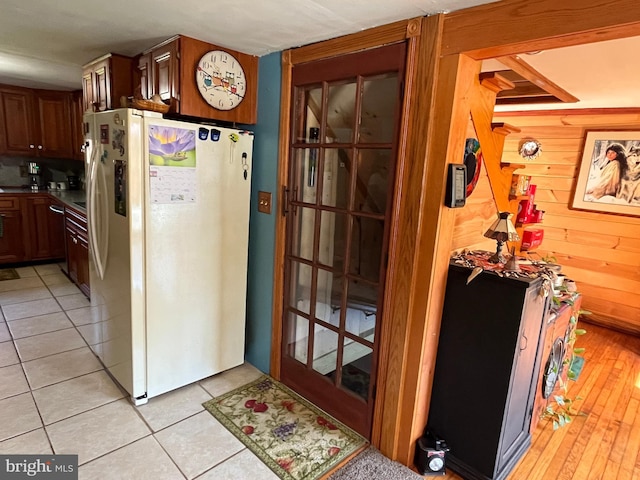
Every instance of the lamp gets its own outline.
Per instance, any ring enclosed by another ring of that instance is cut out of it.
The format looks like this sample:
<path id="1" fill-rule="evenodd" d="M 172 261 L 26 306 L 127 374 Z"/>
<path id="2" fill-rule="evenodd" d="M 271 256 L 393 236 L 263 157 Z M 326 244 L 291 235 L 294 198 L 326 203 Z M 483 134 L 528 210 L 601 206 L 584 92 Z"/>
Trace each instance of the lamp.
<path id="1" fill-rule="evenodd" d="M 515 228 L 510 219 L 512 214 L 508 212 L 500 212 L 497 219 L 484 234 L 485 237 L 493 239 L 497 241 L 497 246 L 496 253 L 489 258 L 490 263 L 505 263 L 506 259 L 502 254 L 502 250 L 503 244 L 507 241 L 518 241 L 520 238 Z M 514 270 L 519 270 L 516 264 L 513 269 Z M 516 256 L 513 254 L 512 258 Z"/>

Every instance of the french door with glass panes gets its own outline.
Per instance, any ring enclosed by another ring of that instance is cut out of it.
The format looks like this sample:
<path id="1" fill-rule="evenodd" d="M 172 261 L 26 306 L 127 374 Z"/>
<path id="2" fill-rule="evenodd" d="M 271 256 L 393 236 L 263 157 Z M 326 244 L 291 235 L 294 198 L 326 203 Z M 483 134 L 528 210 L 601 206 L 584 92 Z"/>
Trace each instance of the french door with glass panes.
<path id="1" fill-rule="evenodd" d="M 282 381 L 314 403 L 366 437 L 370 437 L 381 326 L 386 259 L 394 178 L 405 50 L 403 43 L 295 66 L 292 72 L 292 107 L 289 181 L 286 204 L 287 226 L 281 376 Z"/>

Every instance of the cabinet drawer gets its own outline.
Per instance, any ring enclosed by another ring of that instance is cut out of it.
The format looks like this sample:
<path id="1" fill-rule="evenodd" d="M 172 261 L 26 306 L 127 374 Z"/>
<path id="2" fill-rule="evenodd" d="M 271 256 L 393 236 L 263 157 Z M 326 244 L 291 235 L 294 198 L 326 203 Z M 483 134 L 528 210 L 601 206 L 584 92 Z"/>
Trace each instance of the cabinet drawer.
<path id="1" fill-rule="evenodd" d="M 67 227 L 67 230 L 73 231 L 77 235 L 87 241 L 89 233 L 87 229 L 87 218 L 78 212 L 65 207 L 65 223 Z"/>
<path id="2" fill-rule="evenodd" d="M 71 223 L 78 229 L 82 231 L 86 236 L 87 230 L 87 220 L 86 216 L 75 210 L 65 207 L 65 217 L 66 221 Z"/>
<path id="3" fill-rule="evenodd" d="M 66 226 L 68 230 L 72 231 L 77 234 L 77 235 L 86 237 L 88 236 L 88 232 L 86 226 L 83 226 L 69 218 L 67 218 L 66 221 Z"/>
<path id="4" fill-rule="evenodd" d="M 11 197 L 0 195 L 0 210 L 20 210 L 20 203 L 18 197 Z"/>

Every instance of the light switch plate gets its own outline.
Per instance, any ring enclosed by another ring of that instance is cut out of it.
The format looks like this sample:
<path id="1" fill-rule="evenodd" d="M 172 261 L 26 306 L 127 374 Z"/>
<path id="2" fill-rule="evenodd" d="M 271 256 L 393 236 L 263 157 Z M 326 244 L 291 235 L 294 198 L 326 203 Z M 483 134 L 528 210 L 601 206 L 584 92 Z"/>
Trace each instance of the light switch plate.
<path id="1" fill-rule="evenodd" d="M 258 194 L 258 211 L 267 214 L 271 214 L 272 196 L 271 192 L 267 192 L 259 191 Z"/>

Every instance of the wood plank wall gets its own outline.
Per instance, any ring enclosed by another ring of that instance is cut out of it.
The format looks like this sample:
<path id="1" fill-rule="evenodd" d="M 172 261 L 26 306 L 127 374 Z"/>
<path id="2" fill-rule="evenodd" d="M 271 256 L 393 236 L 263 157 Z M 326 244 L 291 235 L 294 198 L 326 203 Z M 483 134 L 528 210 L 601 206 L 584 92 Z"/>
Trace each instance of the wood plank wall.
<path id="1" fill-rule="evenodd" d="M 541 225 L 544 229 L 544 241 L 532 258 L 552 254 L 563 267 L 563 273 L 575 281 L 583 295 L 583 308 L 593 313 L 584 320 L 628 332 L 640 334 L 640 217 L 636 217 L 572 210 L 569 206 L 582 153 L 583 141 L 587 130 L 640 129 L 640 109 L 602 109 L 592 111 L 584 110 L 527 112 L 495 114 L 495 121 L 505 122 L 521 128 L 521 133 L 507 137 L 502 160 L 506 163 L 525 163 L 518 153 L 519 142 L 524 138 L 535 138 L 542 144 L 542 154 L 537 159 L 527 162 L 527 168 L 514 172 L 532 175 L 532 183 L 537 184 L 536 207 L 546 212 Z M 469 198 L 465 207 L 457 211 L 452 249 L 471 248 L 494 249 L 495 242 L 487 241 L 482 235 L 497 213 L 484 168 L 477 187 Z"/>

